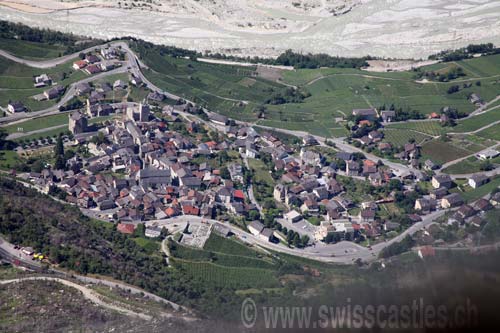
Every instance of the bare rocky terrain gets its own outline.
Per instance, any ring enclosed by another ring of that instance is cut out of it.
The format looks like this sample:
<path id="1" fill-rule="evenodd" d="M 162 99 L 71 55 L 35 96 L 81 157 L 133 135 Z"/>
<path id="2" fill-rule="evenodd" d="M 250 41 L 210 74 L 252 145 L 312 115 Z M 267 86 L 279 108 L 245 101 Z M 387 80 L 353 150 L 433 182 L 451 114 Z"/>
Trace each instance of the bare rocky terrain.
<path id="1" fill-rule="evenodd" d="M 285 50 L 291 48 L 297 51 L 347 56 L 362 56 L 367 54 L 389 58 L 422 58 L 442 50 L 461 47 L 471 43 L 500 42 L 500 2 L 492 0 L 329 0 L 99 0 L 0 0 L 0 19 L 19 22 L 32 26 L 43 27 L 103 38 L 122 36 L 135 36 L 155 43 L 166 44 L 203 51 L 208 50 L 237 55 L 276 56 Z"/>

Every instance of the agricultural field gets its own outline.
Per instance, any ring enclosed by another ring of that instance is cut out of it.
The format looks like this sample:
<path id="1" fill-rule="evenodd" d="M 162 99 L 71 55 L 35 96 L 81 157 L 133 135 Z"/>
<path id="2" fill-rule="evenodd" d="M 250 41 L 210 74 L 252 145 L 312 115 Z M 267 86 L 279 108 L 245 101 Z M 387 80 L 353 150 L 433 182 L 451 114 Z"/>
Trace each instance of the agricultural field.
<path id="1" fill-rule="evenodd" d="M 421 121 L 409 122 L 401 123 L 389 124 L 385 126 L 386 130 L 393 129 L 398 129 L 409 130 L 413 131 L 418 132 L 432 136 L 438 136 L 445 132 L 445 128 L 440 125 L 439 121 L 432 121 Z"/>
<path id="2" fill-rule="evenodd" d="M 241 243 L 237 241 L 219 236 L 216 234 L 212 233 L 209 238 L 205 243 L 204 250 L 213 252 L 222 253 L 227 253 L 235 255 L 251 257 L 258 255 L 256 251 Z"/>
<path id="3" fill-rule="evenodd" d="M 421 153 L 424 160 L 428 158 L 440 164 L 444 164 L 445 163 L 474 153 L 479 150 L 470 150 L 456 142 L 450 141 L 446 142 L 439 139 L 435 139 L 422 145 Z"/>
<path id="4" fill-rule="evenodd" d="M 464 69 L 464 71 L 474 77 L 486 77 L 500 75 L 500 65 L 499 67 L 500 59 L 500 55 L 491 55 L 491 56 L 469 59 L 462 60 L 455 63 Z"/>
<path id="5" fill-rule="evenodd" d="M 461 120 L 459 120 L 457 125 L 449 129 L 449 132 L 471 132 L 477 130 L 494 122 L 500 120 L 500 108 L 495 108 L 490 111 L 468 118 Z"/>
<path id="6" fill-rule="evenodd" d="M 394 146 L 398 147 L 402 146 L 407 143 L 413 138 L 417 144 L 421 144 L 425 140 L 431 139 L 431 137 L 418 132 L 402 129 L 385 129 L 384 132 L 384 137 L 383 141 L 390 143 Z"/>
<path id="7" fill-rule="evenodd" d="M 498 95 L 500 84 L 498 79 L 486 76 L 482 78 L 480 86 L 464 87 L 460 84 L 460 91 L 452 94 L 447 93 L 448 88 L 457 83 L 447 82 L 416 83 L 413 72 L 372 73 L 360 70 L 332 68 L 322 69 L 304 69 L 282 72 L 282 82 L 294 86 L 311 95 L 299 103 L 265 104 L 267 99 L 277 92 L 283 91 L 285 87 L 273 81 L 268 81 L 256 75 L 254 67 L 240 67 L 205 63 L 159 55 L 152 52 L 145 52 L 142 59 L 151 69 L 145 72 L 148 79 L 161 88 L 204 105 L 215 111 L 236 119 L 246 121 L 258 121 L 259 124 L 295 130 L 303 130 L 323 136 L 345 136 L 345 131 L 342 125 L 336 122 L 335 118 L 348 116 L 353 109 L 394 105 L 399 108 L 416 110 L 424 114 L 439 112 L 442 107 L 449 106 L 468 113 L 476 108 L 468 100 L 468 94 L 477 93 L 486 101 L 491 100 Z M 439 135 L 442 131 L 433 124 L 421 131 L 430 135 Z M 499 62 L 499 57 L 486 57 L 480 61 L 490 66 Z M 264 104 L 266 109 L 264 113 L 265 120 L 257 120 L 256 109 Z M 462 65 L 472 67 L 478 59 L 473 59 Z M 466 76 L 464 80 L 474 82 L 478 80 Z"/>
<path id="8" fill-rule="evenodd" d="M 490 111 L 474 116 L 460 120 L 458 120 L 457 125 L 453 127 L 442 127 L 439 121 L 433 121 L 429 120 L 390 124 L 386 125 L 386 129 L 406 129 L 420 132 L 434 136 L 438 136 L 445 133 L 462 133 L 475 131 L 496 121 L 500 120 L 500 108 L 495 108 Z"/>
<path id="9" fill-rule="evenodd" d="M 481 170 L 481 166 L 485 161 L 477 159 L 474 155 L 468 158 L 450 166 L 444 169 L 443 172 L 451 174 L 464 174 L 480 172 Z M 488 161 L 493 164 L 500 164 L 500 156 Z"/>
<path id="10" fill-rule="evenodd" d="M 272 258 L 255 251 L 236 241 L 212 234 L 202 250 L 188 247 L 175 243 L 170 243 L 170 251 L 173 256 L 172 261 L 174 266 L 188 275 L 196 279 L 201 279 L 206 282 L 218 286 L 228 286 L 241 289 L 250 288 L 274 288 L 280 286 L 276 275 L 277 265 Z"/>

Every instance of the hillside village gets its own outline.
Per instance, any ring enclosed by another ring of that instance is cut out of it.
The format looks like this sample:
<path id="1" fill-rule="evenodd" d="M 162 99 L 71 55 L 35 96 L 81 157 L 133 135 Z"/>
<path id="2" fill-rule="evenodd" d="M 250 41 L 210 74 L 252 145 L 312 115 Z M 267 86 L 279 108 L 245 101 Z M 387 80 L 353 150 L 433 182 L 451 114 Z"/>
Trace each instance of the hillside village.
<path id="1" fill-rule="evenodd" d="M 397 157 L 409 162 L 408 170 L 397 174 L 380 160 L 367 159 L 363 153 L 342 151 L 332 146 L 321 145 L 313 136 L 279 138 L 279 133 L 238 124 L 233 120 L 215 113 L 207 113 L 187 103 L 160 107 L 142 103 L 130 103 L 114 106 L 89 98 L 84 109 L 69 113 L 69 129 L 75 138 L 67 146 L 86 146 L 88 154 L 78 154 L 66 160 L 63 168 L 48 167 L 39 173 L 34 172 L 24 175 L 38 188 L 101 218 L 118 223 L 118 230 L 130 234 L 140 224 L 149 221 L 146 235 L 157 237 L 162 229 L 149 222 L 183 216 L 197 216 L 209 220 L 226 220 L 247 228 L 249 232 L 271 242 L 284 242 L 301 248 L 319 242 L 334 243 L 344 240 L 360 243 L 376 242 L 401 232 L 433 211 L 457 209 L 448 221 L 482 226 L 481 215 L 498 204 L 499 192 L 489 200 L 483 199 L 468 204 L 459 193 L 452 189 L 455 185 L 450 175 L 435 173 L 436 166 L 429 161 L 422 168 L 411 162 L 418 159 L 418 145 L 409 142 Z M 96 132 L 88 126 L 88 119 L 105 115 L 116 115 Z M 482 174 L 474 174 L 467 182 L 474 189 L 486 184 L 491 178 Z M 374 120 L 378 115 L 375 110 L 353 110 L 353 116 Z M 257 183 L 257 172 L 270 172 L 272 182 Z M 254 170 L 248 166 L 251 160 L 262 161 L 263 170 Z M 367 136 L 376 143 L 380 136 L 373 130 Z M 94 90 L 89 87 L 81 92 L 91 97 Z M 260 192 L 254 196 L 253 189 L 257 186 Z M 394 212 L 386 213 L 387 207 L 392 207 Z"/>
<path id="2" fill-rule="evenodd" d="M 435 212 L 445 212 L 447 223 L 480 228 L 484 223 L 484 213 L 498 205 L 498 192 L 494 190 L 475 197 L 468 194 L 490 183 L 499 183 L 496 171 L 467 174 L 465 183 L 443 172 L 439 164 L 428 158 L 423 158 L 421 142 L 410 140 L 399 146 L 385 139 L 385 127 L 396 122 L 426 118 L 447 127 L 464 115 L 449 106 L 425 116 L 417 112 L 397 110 L 392 107 L 354 109 L 342 119 L 348 135 L 344 138 L 330 139 L 267 127 L 235 120 L 163 91 L 150 83 L 142 74 L 139 61 L 123 43 L 118 46 L 109 44 L 79 53 L 78 59 L 68 63 L 72 71 L 61 76 L 82 75 L 68 85 L 58 84 L 49 72 L 37 74 L 33 79 L 33 86 L 44 91 L 32 97 L 38 101 L 55 101 L 50 114 L 67 116 L 68 132 L 55 138 L 36 139 L 20 144 L 15 151 L 22 156 L 36 156 L 54 152 L 54 163 L 45 163 L 34 172 L 11 172 L 28 181 L 41 191 L 80 208 L 86 215 L 117 224 L 120 232 L 130 234 L 142 224 L 146 225 L 146 235 L 154 238 L 161 234 L 162 222 L 196 217 L 206 221 L 226 221 L 264 240 L 298 248 L 346 241 L 368 246 L 394 238 L 415 224 L 431 218 Z M 35 113 L 20 101 L 10 101 L 6 109 L 10 117 L 26 117 Z M 495 159 L 500 153 L 492 148 L 478 152 L 477 159 L 488 161 Z M 487 104 L 474 92 L 467 101 L 480 110 Z"/>

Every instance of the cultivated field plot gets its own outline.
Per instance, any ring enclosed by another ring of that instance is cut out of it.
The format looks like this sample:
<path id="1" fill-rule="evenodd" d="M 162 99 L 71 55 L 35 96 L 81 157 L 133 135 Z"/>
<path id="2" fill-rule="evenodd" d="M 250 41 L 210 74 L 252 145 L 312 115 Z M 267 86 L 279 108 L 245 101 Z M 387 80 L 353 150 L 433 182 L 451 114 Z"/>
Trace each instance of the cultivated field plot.
<path id="1" fill-rule="evenodd" d="M 396 147 L 400 147 L 407 143 L 413 138 L 417 144 L 421 144 L 425 140 L 431 139 L 431 136 L 426 135 L 421 133 L 409 130 L 401 129 L 385 129 L 384 132 L 384 137 L 383 141 L 390 143 Z"/>
<path id="2" fill-rule="evenodd" d="M 400 123 L 386 125 L 386 129 L 404 129 L 417 131 L 434 136 L 438 136 L 445 133 L 463 133 L 475 131 L 496 121 L 500 120 L 500 107 L 481 114 L 460 120 L 458 120 L 457 125 L 453 127 L 442 127 L 439 121 L 433 121 L 429 120 Z M 495 128 L 490 130 L 494 132 Z"/>
<path id="3" fill-rule="evenodd" d="M 432 160 L 441 164 L 469 155 L 475 152 L 462 147 L 451 142 L 444 142 L 438 139 L 436 139 L 422 145 L 422 149 L 421 153 L 424 158 L 428 158 Z"/>
<path id="4" fill-rule="evenodd" d="M 413 122 L 408 122 L 404 123 L 390 124 L 386 125 L 386 130 L 393 129 L 401 129 L 414 131 L 418 132 L 432 136 L 438 136 L 445 132 L 445 128 L 441 126 L 439 121 L 417 121 Z"/>
<path id="5" fill-rule="evenodd" d="M 491 56 L 463 60 L 455 63 L 463 68 L 466 72 L 470 73 L 476 77 L 483 77 L 500 76 L 500 65 L 499 67 L 500 59 L 500 55 L 493 55 Z"/>
<path id="6" fill-rule="evenodd" d="M 203 250 L 191 248 L 176 244 L 170 249 L 173 256 L 173 263 L 175 267 L 183 271 L 195 279 L 202 279 L 208 283 L 218 286 L 230 286 L 236 288 L 270 288 L 280 286 L 275 274 L 278 267 L 270 257 L 266 257 L 236 241 L 224 238 L 213 233 L 206 242 Z"/>

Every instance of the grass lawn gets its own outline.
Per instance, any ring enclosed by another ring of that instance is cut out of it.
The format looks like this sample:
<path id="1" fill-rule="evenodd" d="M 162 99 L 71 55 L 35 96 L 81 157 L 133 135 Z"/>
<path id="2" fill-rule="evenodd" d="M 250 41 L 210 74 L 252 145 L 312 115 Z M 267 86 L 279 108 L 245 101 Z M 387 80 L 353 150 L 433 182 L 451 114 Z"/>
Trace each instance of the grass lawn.
<path id="1" fill-rule="evenodd" d="M 488 139 L 500 141 L 500 124 L 498 124 L 493 126 L 476 133 L 477 136 L 483 137 Z"/>
<path id="2" fill-rule="evenodd" d="M 145 250 L 148 254 L 152 254 L 156 253 L 160 250 L 160 246 L 159 242 L 143 237 L 136 237 L 138 238 L 133 238 L 134 241 Z"/>
<path id="3" fill-rule="evenodd" d="M 0 169 L 6 170 L 10 170 L 19 160 L 19 158 L 16 152 L 15 151 L 7 150 L 0 150 Z"/>
<path id="4" fill-rule="evenodd" d="M 466 159 L 448 167 L 442 170 L 443 172 L 451 174 L 463 174 L 479 172 L 480 170 L 480 161 L 475 157 L 470 157 Z"/>
<path id="5" fill-rule="evenodd" d="M 68 123 L 68 114 L 66 113 L 59 114 L 50 116 L 42 117 L 18 123 L 4 127 L 7 133 L 28 132 L 45 128 L 66 124 Z M 18 129 L 23 129 L 19 132 Z"/>
<path id="6" fill-rule="evenodd" d="M 469 202 L 469 203 L 474 201 L 486 195 L 492 191 L 500 186 L 500 178 L 498 175 L 497 177 L 491 180 L 490 182 L 475 189 L 473 189 L 469 187 L 467 187 L 468 190 L 464 192 L 460 192 L 465 201 Z"/>
<path id="7" fill-rule="evenodd" d="M 254 172 L 254 180 L 256 181 L 260 181 L 265 182 L 271 185 L 274 183 L 274 180 L 269 172 L 270 170 L 269 171 L 267 167 L 261 160 L 255 159 L 248 159 L 248 162 L 250 167 Z"/>

